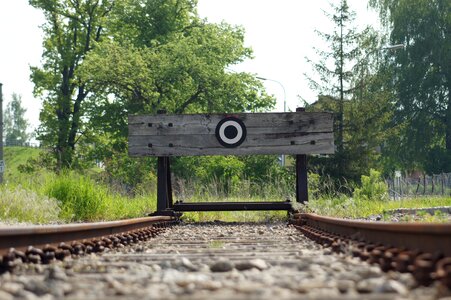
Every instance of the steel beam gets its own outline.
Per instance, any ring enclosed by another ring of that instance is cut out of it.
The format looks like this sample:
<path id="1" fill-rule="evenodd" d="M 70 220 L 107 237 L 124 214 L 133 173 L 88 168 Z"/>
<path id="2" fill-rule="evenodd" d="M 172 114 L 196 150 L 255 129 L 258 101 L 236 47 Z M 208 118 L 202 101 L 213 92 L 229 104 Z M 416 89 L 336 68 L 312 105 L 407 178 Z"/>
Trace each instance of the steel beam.
<path id="1" fill-rule="evenodd" d="M 187 203 L 183 203 L 177 202 L 173 205 L 172 209 L 176 211 L 236 211 L 240 210 L 243 211 L 275 210 L 292 210 L 292 206 L 290 202 L 282 202 L 277 202 L 209 202 Z"/>

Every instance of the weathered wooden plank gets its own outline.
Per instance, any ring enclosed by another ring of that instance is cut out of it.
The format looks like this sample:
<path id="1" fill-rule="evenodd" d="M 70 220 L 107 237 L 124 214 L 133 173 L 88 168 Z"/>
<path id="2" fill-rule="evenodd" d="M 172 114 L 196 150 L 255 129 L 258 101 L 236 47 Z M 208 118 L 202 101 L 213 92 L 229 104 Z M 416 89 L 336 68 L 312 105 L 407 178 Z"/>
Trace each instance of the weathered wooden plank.
<path id="1" fill-rule="evenodd" d="M 211 148 L 222 147 L 214 135 L 202 135 L 193 134 L 189 135 L 177 135 L 163 136 L 157 135 L 129 136 L 129 145 L 136 146 L 144 146 L 148 147 L 150 143 L 152 147 L 170 147 L 175 148 L 182 147 L 187 147 L 191 145 L 197 145 L 203 148 Z M 332 133 L 301 133 L 275 134 L 261 134 L 263 135 L 248 134 L 242 145 L 238 147 L 245 148 L 271 146 L 295 145 L 306 144 L 310 144 L 314 145 L 316 140 L 331 140 L 333 136 Z"/>
<path id="2" fill-rule="evenodd" d="M 333 140 L 333 133 L 316 133 L 307 135 L 283 138 L 279 138 L 269 139 L 262 136 L 255 135 L 247 136 L 243 144 L 236 148 L 226 148 L 219 144 L 219 143 L 214 135 L 203 135 L 173 136 L 175 139 L 167 139 L 169 136 L 133 136 L 129 137 L 129 155 L 134 156 L 179 156 L 188 155 L 192 156 L 205 155 L 238 155 L 261 154 L 312 154 L 316 153 L 329 154 L 333 153 L 334 149 Z"/>
<path id="3" fill-rule="evenodd" d="M 333 154 L 331 143 L 324 141 L 320 141 L 313 148 L 310 144 L 304 145 L 298 145 L 297 147 L 291 146 L 282 146 L 243 148 L 206 148 L 208 149 L 191 147 L 177 148 L 166 148 L 154 149 L 139 147 L 129 148 L 129 156 L 199 156 L 222 155 L 253 155 L 280 154 L 280 153 L 297 155 L 297 153 L 310 154 L 316 154 L 320 153 L 325 154 Z"/>
<path id="4" fill-rule="evenodd" d="M 164 115 L 129 116 L 129 156 L 167 156 L 200 155 L 238 155 L 261 154 L 311 154 L 315 153 L 330 154 L 334 152 L 333 137 L 333 118 L 331 113 L 317 113 L 298 112 L 294 113 L 228 114 Z M 247 134 L 242 143 L 233 148 L 228 148 L 219 142 L 215 134 L 218 123 L 225 118 L 231 116 L 240 119 L 246 128 Z"/>
<path id="5" fill-rule="evenodd" d="M 266 113 L 244 114 L 216 114 L 194 115 L 157 115 L 129 116 L 129 135 L 165 135 L 198 134 L 214 134 L 216 126 L 222 119 L 228 116 L 234 116 L 242 120 L 245 124 L 249 134 L 255 134 L 301 132 L 332 132 L 333 117 L 331 113 L 321 113 L 299 112 L 297 113 Z"/>

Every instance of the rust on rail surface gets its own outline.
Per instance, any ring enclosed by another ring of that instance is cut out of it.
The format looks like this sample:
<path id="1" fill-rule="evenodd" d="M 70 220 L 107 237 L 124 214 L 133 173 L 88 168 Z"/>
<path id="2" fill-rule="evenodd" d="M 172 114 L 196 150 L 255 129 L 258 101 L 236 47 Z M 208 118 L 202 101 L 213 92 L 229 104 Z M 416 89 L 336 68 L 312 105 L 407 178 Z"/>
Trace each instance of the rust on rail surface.
<path id="1" fill-rule="evenodd" d="M 34 226 L 25 226 L 23 227 L 11 226 L 0 227 L 0 273 L 11 270 L 16 266 L 17 261 L 32 263 L 48 263 L 56 259 L 63 260 L 65 257 L 73 255 L 81 255 L 86 253 L 101 252 L 106 248 L 112 248 L 118 246 L 125 245 L 147 240 L 153 237 L 163 230 L 164 228 L 177 222 L 176 218 L 168 216 L 156 216 L 115 221 L 91 223 L 56 225 Z"/>
<path id="2" fill-rule="evenodd" d="M 379 264 L 384 271 L 395 270 L 401 272 L 411 272 L 419 284 L 428 285 L 435 280 L 440 280 L 446 287 L 451 288 L 451 224 L 425 223 L 398 223 L 357 221 L 320 216 L 315 214 L 300 213 L 294 215 L 290 222 L 305 235 L 315 241 L 331 248 L 336 253 L 347 253 L 366 261 Z"/>
<path id="3" fill-rule="evenodd" d="M 440 249 L 445 256 L 451 256 L 451 223 L 399 223 L 379 222 L 359 221 L 320 216 L 315 214 L 298 214 L 294 217 L 303 224 L 311 226 L 335 234 L 351 237 L 355 240 L 364 240 L 367 242 L 387 244 L 393 246 L 420 250 L 426 252 L 435 252 Z"/>
<path id="4" fill-rule="evenodd" d="M 20 227 L 12 226 L 0 227 L 0 255 L 6 254 L 9 250 L 9 248 L 22 249 L 31 245 L 38 247 L 48 244 L 55 244 L 63 242 L 76 241 L 117 234 L 118 233 L 125 232 L 153 225 L 153 224 L 173 220 L 173 218 L 166 216 L 159 216 L 157 217 L 148 217 L 131 219 L 116 221 L 89 223 L 53 225 L 45 225 L 41 226 L 37 225 Z"/>

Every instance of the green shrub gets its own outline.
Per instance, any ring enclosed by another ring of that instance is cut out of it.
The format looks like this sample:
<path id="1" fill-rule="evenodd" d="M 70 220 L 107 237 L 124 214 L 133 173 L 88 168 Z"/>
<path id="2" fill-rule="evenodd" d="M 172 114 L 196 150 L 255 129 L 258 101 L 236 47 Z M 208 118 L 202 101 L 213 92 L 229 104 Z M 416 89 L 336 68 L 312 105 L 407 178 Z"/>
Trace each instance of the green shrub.
<path id="1" fill-rule="evenodd" d="M 386 184 L 381 177 L 381 173 L 375 170 L 370 169 L 370 176 L 361 175 L 361 187 L 354 190 L 353 194 L 353 198 L 357 200 L 385 201 L 389 199 L 388 194 L 388 188 Z"/>
<path id="2" fill-rule="evenodd" d="M 134 197 L 124 196 L 110 191 L 107 186 L 97 182 L 87 176 L 81 175 L 75 172 L 69 172 L 48 178 L 43 189 L 43 193 L 48 196 L 57 199 L 60 207 L 60 218 L 66 221 L 90 221 L 113 220 L 136 217 L 142 217 L 156 209 L 156 196 L 152 194 L 135 195 Z"/>
<path id="3" fill-rule="evenodd" d="M 61 213 L 61 217 L 66 220 L 73 221 L 91 221 L 105 217 L 108 199 L 108 191 L 102 186 L 97 184 L 92 180 L 86 177 L 81 176 L 73 172 L 69 172 L 67 173 L 58 175 L 52 180 L 48 182 L 45 188 L 45 193 L 47 196 L 55 198 L 60 201 Z"/>

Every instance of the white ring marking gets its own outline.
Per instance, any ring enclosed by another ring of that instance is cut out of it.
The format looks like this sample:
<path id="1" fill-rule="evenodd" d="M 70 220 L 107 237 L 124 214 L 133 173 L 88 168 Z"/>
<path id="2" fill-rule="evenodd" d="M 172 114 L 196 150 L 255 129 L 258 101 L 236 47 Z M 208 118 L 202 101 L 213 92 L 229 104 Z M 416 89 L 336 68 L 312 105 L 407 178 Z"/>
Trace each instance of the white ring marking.
<path id="1" fill-rule="evenodd" d="M 220 138 L 224 143 L 229 144 L 234 144 L 238 142 L 241 138 L 243 134 L 243 130 L 239 123 L 235 122 L 237 121 L 230 120 L 225 122 L 220 126 L 219 133 Z M 229 126 L 232 126 L 236 128 L 237 130 L 237 134 L 235 138 L 231 139 L 227 138 L 224 133 L 225 129 Z"/>

